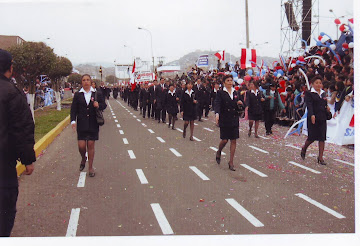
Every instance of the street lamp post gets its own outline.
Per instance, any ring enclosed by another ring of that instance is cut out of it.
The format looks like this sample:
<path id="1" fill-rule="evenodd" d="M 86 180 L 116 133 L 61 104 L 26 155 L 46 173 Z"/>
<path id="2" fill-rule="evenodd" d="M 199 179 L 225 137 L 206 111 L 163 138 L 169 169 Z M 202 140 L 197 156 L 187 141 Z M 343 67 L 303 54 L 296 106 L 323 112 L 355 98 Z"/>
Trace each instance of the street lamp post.
<path id="1" fill-rule="evenodd" d="M 153 71 L 151 72 L 154 72 L 155 69 L 154 64 L 154 60 L 153 49 L 152 40 L 152 36 L 151 32 L 147 29 L 139 27 L 137 28 L 140 30 L 144 30 L 148 32 L 149 32 L 151 39 L 151 49 L 152 61 L 153 65 L 152 69 Z"/>

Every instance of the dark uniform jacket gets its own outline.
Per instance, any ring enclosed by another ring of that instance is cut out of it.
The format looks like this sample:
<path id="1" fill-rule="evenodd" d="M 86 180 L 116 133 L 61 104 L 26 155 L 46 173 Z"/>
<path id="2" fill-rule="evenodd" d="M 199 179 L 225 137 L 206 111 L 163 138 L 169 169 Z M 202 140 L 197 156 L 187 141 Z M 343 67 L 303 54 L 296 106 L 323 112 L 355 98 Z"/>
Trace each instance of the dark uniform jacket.
<path id="1" fill-rule="evenodd" d="M 257 95 L 256 95 L 249 90 L 246 93 L 246 106 L 248 106 L 248 110 L 249 114 L 258 115 L 263 113 L 261 99 L 263 96 L 260 90 L 259 89 Z"/>
<path id="2" fill-rule="evenodd" d="M 139 98 L 141 103 L 143 104 L 141 105 L 146 105 L 151 103 L 150 98 L 151 100 L 151 92 L 149 87 L 147 90 L 144 88 L 142 90 L 141 88 L 140 94 L 140 98 Z"/>
<path id="3" fill-rule="evenodd" d="M 16 166 L 16 160 L 20 158 L 21 164 L 28 165 L 36 161 L 34 149 L 34 128 L 35 128 L 31 112 L 26 100 L 25 95 L 7 78 L 4 75 L 0 74 L 0 187 L 17 187 L 18 185 Z"/>
<path id="4" fill-rule="evenodd" d="M 308 118 L 311 118 L 312 115 L 315 115 L 316 121 L 319 120 L 327 120 L 326 114 L 326 110 L 327 102 L 325 92 L 321 93 L 321 98 L 316 92 L 306 91 L 305 94 L 305 101 L 308 111 Z"/>
<path id="5" fill-rule="evenodd" d="M 199 87 L 199 89 L 197 84 L 196 83 L 193 87 L 193 89 L 195 93 L 198 103 L 202 104 L 203 103 L 205 102 L 205 98 L 206 92 L 205 88 L 201 83 Z"/>
<path id="6" fill-rule="evenodd" d="M 182 96 L 182 99 L 180 105 L 180 112 L 184 112 L 184 117 L 188 116 L 189 117 L 195 117 L 196 115 L 196 103 L 192 102 L 195 100 L 197 100 L 197 98 L 194 92 L 191 93 L 191 97 L 187 92 L 186 94 L 186 90 L 185 90 Z"/>
<path id="7" fill-rule="evenodd" d="M 174 115 L 178 113 L 179 112 L 178 107 L 178 101 L 176 100 L 178 97 L 175 91 L 174 92 L 172 95 L 170 91 L 167 92 L 165 100 L 166 104 L 166 109 L 168 113 L 169 114 Z"/>
<path id="8" fill-rule="evenodd" d="M 164 83 L 164 87 L 163 89 L 160 83 L 158 86 L 157 84 L 155 91 L 155 95 L 156 103 L 158 108 L 164 108 L 165 106 L 165 101 L 166 93 L 169 91 Z"/>
<path id="9" fill-rule="evenodd" d="M 239 107 L 237 104 L 240 99 L 239 98 L 237 91 L 234 89 L 232 90 L 233 98 L 232 100 L 228 92 L 224 91 L 225 89 L 223 90 L 218 90 L 217 93 L 215 104 L 215 113 L 219 113 L 219 126 L 222 127 L 238 127 L 239 125 Z"/>
<path id="10" fill-rule="evenodd" d="M 96 119 L 95 107 L 93 106 L 93 102 L 95 98 L 95 92 L 92 92 L 91 99 L 89 105 L 87 105 L 84 94 L 83 92 L 75 92 L 73 100 L 71 107 L 71 121 L 77 121 L 77 132 L 99 132 L 99 126 Z M 99 104 L 99 110 L 104 110 L 107 106 L 105 102 L 104 98 L 101 92 L 97 90 L 97 100 Z"/>

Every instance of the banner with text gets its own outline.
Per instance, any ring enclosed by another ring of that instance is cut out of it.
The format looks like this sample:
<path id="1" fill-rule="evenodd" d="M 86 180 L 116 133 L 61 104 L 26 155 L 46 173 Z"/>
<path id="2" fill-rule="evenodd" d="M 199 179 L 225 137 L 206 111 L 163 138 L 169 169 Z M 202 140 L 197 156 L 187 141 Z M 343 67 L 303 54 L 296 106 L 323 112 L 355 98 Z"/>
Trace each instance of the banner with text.
<path id="1" fill-rule="evenodd" d="M 199 57 L 197 61 L 197 66 L 200 67 L 208 67 L 209 64 L 208 55 L 203 55 L 199 56 Z"/>

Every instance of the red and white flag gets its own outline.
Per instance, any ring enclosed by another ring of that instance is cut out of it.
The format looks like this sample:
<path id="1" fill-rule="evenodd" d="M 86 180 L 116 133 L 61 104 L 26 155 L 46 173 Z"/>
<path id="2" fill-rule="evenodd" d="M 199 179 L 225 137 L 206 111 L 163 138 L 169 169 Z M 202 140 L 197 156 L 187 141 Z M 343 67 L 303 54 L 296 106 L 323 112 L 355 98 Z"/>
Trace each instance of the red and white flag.
<path id="1" fill-rule="evenodd" d="M 220 51 L 214 54 L 219 60 L 223 60 L 224 62 L 225 58 L 225 50 L 221 51 L 223 52 Z"/>
<path id="2" fill-rule="evenodd" d="M 131 84 L 135 84 L 135 75 L 134 77 L 135 68 L 136 64 L 134 59 L 133 69 L 132 67 L 132 73 L 130 75 L 130 82 Z"/>
<path id="3" fill-rule="evenodd" d="M 244 69 L 248 67 L 256 67 L 256 50 L 254 49 L 247 49 L 243 48 L 242 51 L 240 61 L 241 65 L 241 69 Z"/>

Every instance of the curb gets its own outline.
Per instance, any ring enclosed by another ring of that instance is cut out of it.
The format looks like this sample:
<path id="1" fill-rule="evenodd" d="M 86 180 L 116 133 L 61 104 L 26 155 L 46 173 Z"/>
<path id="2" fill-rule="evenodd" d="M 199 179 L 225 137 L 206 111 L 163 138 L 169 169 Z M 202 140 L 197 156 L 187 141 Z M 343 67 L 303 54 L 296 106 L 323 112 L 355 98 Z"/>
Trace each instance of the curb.
<path id="1" fill-rule="evenodd" d="M 63 130 L 69 123 L 70 125 L 70 115 L 69 115 L 54 128 L 43 137 L 36 143 L 34 147 L 36 158 L 39 157 L 40 153 L 50 145 L 54 140 Z M 16 167 L 18 177 L 19 176 L 26 170 L 24 165 L 22 165 L 18 160 Z"/>

